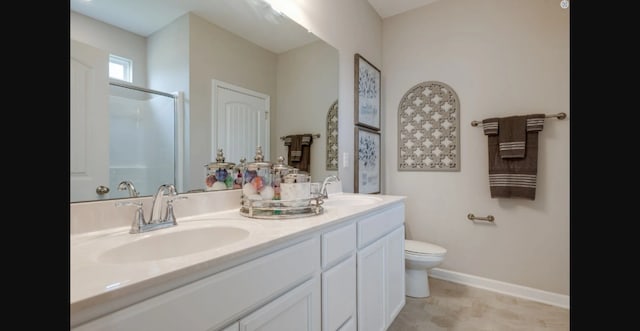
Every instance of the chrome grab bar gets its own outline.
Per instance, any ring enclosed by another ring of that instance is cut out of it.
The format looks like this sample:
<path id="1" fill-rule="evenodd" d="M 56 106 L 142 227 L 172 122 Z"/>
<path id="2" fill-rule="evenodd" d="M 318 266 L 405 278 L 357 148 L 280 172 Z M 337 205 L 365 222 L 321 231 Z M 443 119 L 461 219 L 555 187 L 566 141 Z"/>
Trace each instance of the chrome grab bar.
<path id="1" fill-rule="evenodd" d="M 493 223 L 495 219 L 495 217 L 491 215 L 489 215 L 486 217 L 478 217 L 471 213 L 470 212 L 467 216 L 468 219 L 474 221 L 478 220 L 482 221 L 491 222 Z"/>

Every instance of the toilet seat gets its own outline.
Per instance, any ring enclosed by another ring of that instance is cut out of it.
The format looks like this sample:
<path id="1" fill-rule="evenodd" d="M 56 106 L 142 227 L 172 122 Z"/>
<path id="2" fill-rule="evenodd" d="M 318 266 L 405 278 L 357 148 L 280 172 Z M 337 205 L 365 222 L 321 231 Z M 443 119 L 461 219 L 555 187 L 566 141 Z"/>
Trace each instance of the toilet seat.
<path id="1" fill-rule="evenodd" d="M 420 256 L 444 256 L 447 251 L 446 249 L 437 245 L 425 242 L 415 240 L 411 240 L 405 239 L 405 251 L 410 254 Z"/>

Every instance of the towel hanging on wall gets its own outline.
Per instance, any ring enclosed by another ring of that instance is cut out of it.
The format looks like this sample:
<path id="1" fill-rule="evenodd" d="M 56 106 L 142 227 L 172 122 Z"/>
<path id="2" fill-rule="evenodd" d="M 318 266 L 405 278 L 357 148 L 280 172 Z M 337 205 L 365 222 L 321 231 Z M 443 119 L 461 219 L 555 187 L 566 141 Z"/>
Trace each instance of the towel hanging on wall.
<path id="1" fill-rule="evenodd" d="M 284 144 L 286 146 L 288 146 L 288 165 L 296 168 L 300 170 L 305 172 L 310 173 L 310 146 L 313 141 L 313 134 L 300 134 L 298 135 L 289 135 L 285 137 Z"/>
<path id="2" fill-rule="evenodd" d="M 538 132 L 543 130 L 545 114 L 532 114 L 531 115 L 515 116 L 500 118 L 491 118 L 483 120 L 484 133 L 488 136 L 489 172 L 489 179 L 491 198 L 523 198 L 535 200 L 536 184 L 537 178 Z"/>

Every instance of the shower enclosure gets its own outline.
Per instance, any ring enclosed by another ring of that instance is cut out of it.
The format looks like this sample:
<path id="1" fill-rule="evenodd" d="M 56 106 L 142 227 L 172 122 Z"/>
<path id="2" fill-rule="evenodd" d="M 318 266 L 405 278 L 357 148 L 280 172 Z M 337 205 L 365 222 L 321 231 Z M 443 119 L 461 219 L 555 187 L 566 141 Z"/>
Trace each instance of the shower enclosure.
<path id="1" fill-rule="evenodd" d="M 109 85 L 109 99 L 108 103 L 109 119 L 109 185 L 110 191 L 106 198 L 123 198 L 129 196 L 129 191 L 117 189 L 121 181 L 129 181 L 134 184 L 136 189 L 141 196 L 153 195 L 161 184 L 171 183 L 181 187 L 179 172 L 178 156 L 179 126 L 179 108 L 181 100 L 181 94 L 172 94 L 115 82 L 111 81 Z"/>

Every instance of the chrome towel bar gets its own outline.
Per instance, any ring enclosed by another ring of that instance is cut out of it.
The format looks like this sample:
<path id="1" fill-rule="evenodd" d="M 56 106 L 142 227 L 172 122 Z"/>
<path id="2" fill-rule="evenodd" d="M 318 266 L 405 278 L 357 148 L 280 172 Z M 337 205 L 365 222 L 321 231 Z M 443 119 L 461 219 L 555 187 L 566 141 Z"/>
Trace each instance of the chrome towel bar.
<path id="1" fill-rule="evenodd" d="M 486 217 L 478 217 L 471 213 L 470 212 L 467 216 L 468 219 L 474 221 L 478 220 L 482 221 L 491 222 L 493 223 L 495 219 L 494 216 L 490 215 L 489 215 Z"/>
<path id="2" fill-rule="evenodd" d="M 555 114 L 546 115 L 545 118 L 557 118 L 560 120 L 562 120 L 566 118 L 567 117 L 566 113 L 562 112 Z M 482 122 L 480 121 L 475 121 L 475 120 L 471 122 L 471 126 L 476 127 L 480 124 L 482 124 Z"/>
<path id="3" fill-rule="evenodd" d="M 313 134 L 311 135 L 315 138 L 320 138 L 321 134 L 320 136 L 320 133 L 315 133 L 317 134 Z M 286 138 L 286 136 L 281 136 L 280 138 L 281 140 L 285 140 Z"/>

